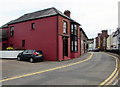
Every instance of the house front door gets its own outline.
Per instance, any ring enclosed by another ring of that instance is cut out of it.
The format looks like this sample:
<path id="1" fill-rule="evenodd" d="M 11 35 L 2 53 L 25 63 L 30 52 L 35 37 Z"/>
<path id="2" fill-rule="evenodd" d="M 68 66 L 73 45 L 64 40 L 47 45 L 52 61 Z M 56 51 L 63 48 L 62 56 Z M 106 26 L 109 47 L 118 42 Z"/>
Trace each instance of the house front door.
<path id="1" fill-rule="evenodd" d="M 68 37 L 63 37 L 63 59 L 64 57 L 64 56 L 68 56 Z"/>

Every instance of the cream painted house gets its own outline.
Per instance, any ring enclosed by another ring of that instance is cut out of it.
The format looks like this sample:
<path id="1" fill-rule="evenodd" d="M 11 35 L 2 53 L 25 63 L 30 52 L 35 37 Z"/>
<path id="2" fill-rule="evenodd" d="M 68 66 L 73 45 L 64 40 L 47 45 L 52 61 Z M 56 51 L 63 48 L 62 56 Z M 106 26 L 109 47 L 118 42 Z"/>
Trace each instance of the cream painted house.
<path id="1" fill-rule="evenodd" d="M 107 39 L 107 50 L 112 50 L 113 48 L 113 41 L 114 43 L 113 37 L 115 33 L 114 31 L 110 36 L 109 34 L 109 37 Z"/>

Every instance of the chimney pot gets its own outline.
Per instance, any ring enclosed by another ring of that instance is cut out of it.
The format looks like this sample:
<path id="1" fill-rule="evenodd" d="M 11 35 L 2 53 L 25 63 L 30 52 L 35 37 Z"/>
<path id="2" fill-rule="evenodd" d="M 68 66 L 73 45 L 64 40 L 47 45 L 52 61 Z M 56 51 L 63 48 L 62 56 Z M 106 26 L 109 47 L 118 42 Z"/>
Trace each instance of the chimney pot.
<path id="1" fill-rule="evenodd" d="M 64 13 L 66 16 L 70 17 L 71 12 L 69 10 L 65 10 Z"/>

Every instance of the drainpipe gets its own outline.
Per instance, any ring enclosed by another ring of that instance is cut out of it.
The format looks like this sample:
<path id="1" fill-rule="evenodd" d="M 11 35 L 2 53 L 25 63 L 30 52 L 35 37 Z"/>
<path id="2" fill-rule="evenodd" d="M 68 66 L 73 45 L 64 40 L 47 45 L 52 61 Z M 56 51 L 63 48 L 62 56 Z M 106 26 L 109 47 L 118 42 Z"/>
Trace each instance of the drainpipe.
<path id="1" fill-rule="evenodd" d="M 56 60 L 59 61 L 58 54 L 59 50 L 58 52 L 58 26 L 59 28 L 58 23 L 58 16 L 60 15 L 57 15 L 57 24 L 56 37 L 57 38 L 56 42 L 57 46 L 56 44 L 56 52 L 57 50 L 56 58 L 57 56 Z"/>

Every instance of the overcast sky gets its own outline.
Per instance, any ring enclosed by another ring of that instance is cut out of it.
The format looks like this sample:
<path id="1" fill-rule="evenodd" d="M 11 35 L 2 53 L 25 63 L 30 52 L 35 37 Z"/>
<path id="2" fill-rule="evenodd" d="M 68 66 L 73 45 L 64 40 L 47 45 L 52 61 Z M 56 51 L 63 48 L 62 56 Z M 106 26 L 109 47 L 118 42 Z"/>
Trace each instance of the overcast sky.
<path id="1" fill-rule="evenodd" d="M 70 10 L 71 12 L 71 18 L 75 20 L 81 24 L 83 26 L 81 26 L 89 38 L 93 38 L 97 36 L 97 33 L 101 32 L 101 30 L 108 30 L 108 33 L 111 29 L 111 32 L 115 31 L 118 26 L 118 4 L 119 0 L 0 0 L 0 26 L 23 15 L 24 14 L 40 10 L 52 7 L 54 7 L 63 12 L 66 10 Z"/>

